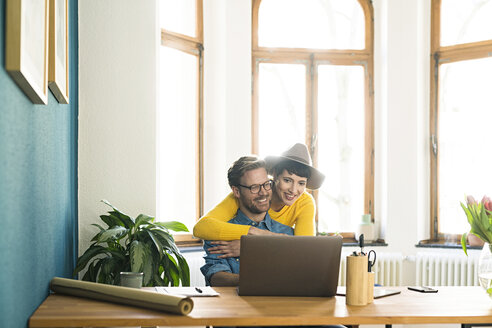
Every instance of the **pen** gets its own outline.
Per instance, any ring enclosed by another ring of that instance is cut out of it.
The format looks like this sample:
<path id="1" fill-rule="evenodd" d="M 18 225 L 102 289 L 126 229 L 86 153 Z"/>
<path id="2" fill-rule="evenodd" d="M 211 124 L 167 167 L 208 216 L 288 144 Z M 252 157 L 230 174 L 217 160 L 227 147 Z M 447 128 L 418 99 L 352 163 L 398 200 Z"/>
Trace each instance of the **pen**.
<path id="1" fill-rule="evenodd" d="M 198 293 L 202 293 L 202 289 L 201 289 L 197 287 L 195 287 L 195 289 Z"/>

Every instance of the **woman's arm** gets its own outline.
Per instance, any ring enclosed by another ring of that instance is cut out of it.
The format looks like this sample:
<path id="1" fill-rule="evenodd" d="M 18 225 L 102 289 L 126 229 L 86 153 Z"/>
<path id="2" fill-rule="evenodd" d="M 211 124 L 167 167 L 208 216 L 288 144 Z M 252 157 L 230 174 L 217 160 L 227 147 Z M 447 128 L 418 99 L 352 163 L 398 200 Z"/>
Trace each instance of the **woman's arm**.
<path id="1" fill-rule="evenodd" d="M 225 199 L 201 218 L 194 226 L 193 231 L 194 236 L 206 240 L 233 240 L 240 239 L 241 236 L 248 234 L 250 226 L 241 225 L 228 223 L 228 221 L 236 215 L 238 208 L 238 202 L 231 192 Z"/>
<path id="2" fill-rule="evenodd" d="M 316 207 L 314 199 L 310 193 L 306 192 L 292 205 L 296 207 L 295 212 L 296 216 L 294 230 L 294 235 L 304 235 L 311 236 L 315 235 L 315 230 L 314 225 L 315 219 Z"/>

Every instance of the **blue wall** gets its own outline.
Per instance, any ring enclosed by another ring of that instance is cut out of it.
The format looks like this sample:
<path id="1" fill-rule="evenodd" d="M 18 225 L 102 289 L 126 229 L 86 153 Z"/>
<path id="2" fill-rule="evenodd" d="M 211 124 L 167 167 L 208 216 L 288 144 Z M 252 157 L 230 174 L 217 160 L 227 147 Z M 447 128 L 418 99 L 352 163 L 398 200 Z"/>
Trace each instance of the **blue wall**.
<path id="1" fill-rule="evenodd" d="M 49 291 L 49 281 L 55 276 L 70 277 L 77 254 L 77 153 L 78 82 L 78 58 L 77 1 L 69 1 L 70 39 L 70 105 L 60 105 L 50 92 L 48 105 L 33 105 L 5 71 L 5 30 L 6 0 L 0 0 L 0 202 L 0 280 L 1 284 L 0 299 L 0 327 L 26 327 L 30 316 L 47 296 Z"/>

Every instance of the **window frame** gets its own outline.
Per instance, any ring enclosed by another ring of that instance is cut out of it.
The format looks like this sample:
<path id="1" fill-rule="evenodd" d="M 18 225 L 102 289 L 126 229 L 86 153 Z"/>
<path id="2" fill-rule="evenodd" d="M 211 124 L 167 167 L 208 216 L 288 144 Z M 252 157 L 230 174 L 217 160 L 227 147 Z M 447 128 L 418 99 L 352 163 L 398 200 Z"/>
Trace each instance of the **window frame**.
<path id="1" fill-rule="evenodd" d="M 439 117 L 439 70 L 441 64 L 461 61 L 473 59 L 488 58 L 490 53 L 492 53 L 492 40 L 483 41 L 444 46 L 440 46 L 441 24 L 441 0 L 432 0 L 431 6 L 431 45 L 430 68 L 430 124 L 429 128 L 430 134 L 430 216 L 430 237 L 432 241 L 454 240 L 458 242 L 462 236 L 457 234 L 443 234 L 440 229 L 439 210 L 439 149 L 439 133 L 438 129 Z"/>
<path id="2" fill-rule="evenodd" d="M 195 37 L 190 36 L 171 31 L 161 28 L 161 46 L 172 48 L 197 57 L 198 59 L 196 68 L 198 75 L 196 90 L 197 95 L 196 114 L 197 120 L 196 124 L 197 134 L 196 142 L 197 146 L 196 157 L 195 173 L 197 189 L 195 191 L 195 197 L 197 205 L 195 223 L 203 214 L 203 209 L 204 205 L 203 196 L 203 113 L 203 80 L 204 76 L 203 61 L 203 54 L 204 50 L 203 43 L 203 0 L 195 0 L 196 5 L 195 16 Z M 190 233 L 184 234 L 174 235 L 177 245 L 181 246 L 188 245 L 193 245 L 201 241 L 195 238 L 190 230 Z"/>
<path id="3" fill-rule="evenodd" d="M 305 142 L 309 149 L 315 167 L 317 167 L 317 158 L 318 150 L 316 146 L 317 126 L 317 69 L 319 65 L 326 64 L 347 66 L 351 65 L 362 66 L 365 73 L 365 127 L 364 212 L 371 214 L 371 221 L 375 223 L 374 200 L 374 97 L 374 12 L 371 0 L 357 0 L 363 10 L 365 26 L 365 49 L 316 49 L 294 48 L 262 47 L 258 46 L 258 21 L 260 5 L 262 0 L 252 0 L 252 7 L 252 132 L 252 153 L 258 153 L 259 115 L 259 66 L 260 62 L 277 63 L 289 63 L 304 64 L 306 68 L 306 136 Z M 318 201 L 318 191 L 312 191 L 314 198 Z M 318 213 L 316 213 L 316 231 L 318 234 Z"/>

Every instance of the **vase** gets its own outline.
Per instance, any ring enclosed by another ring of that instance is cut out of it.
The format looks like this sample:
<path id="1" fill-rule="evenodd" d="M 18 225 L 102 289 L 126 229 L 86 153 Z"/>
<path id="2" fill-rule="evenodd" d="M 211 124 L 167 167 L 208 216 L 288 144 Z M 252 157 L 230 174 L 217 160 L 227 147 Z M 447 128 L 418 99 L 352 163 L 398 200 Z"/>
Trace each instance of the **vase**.
<path id="1" fill-rule="evenodd" d="M 478 276 L 480 284 L 487 292 L 492 299 L 492 245 L 486 242 L 483 247 L 479 258 L 478 267 Z"/>

